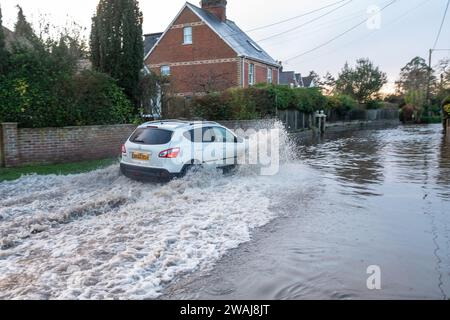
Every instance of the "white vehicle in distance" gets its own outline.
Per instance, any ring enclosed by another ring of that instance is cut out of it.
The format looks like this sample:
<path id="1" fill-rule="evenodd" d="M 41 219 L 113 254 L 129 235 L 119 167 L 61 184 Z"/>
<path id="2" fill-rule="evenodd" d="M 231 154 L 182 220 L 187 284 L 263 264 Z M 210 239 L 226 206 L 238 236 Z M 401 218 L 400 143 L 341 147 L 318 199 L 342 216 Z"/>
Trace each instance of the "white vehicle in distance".
<path id="1" fill-rule="evenodd" d="M 201 166 L 212 166 L 216 168 L 231 168 L 235 166 L 239 157 L 244 155 L 247 150 L 245 140 L 236 136 L 233 132 L 215 122 L 194 122 L 175 120 L 146 122 L 138 127 L 122 147 L 122 158 L 120 166 L 122 174 L 130 178 L 139 180 L 156 179 L 168 179 L 184 176 L 188 171 Z"/>

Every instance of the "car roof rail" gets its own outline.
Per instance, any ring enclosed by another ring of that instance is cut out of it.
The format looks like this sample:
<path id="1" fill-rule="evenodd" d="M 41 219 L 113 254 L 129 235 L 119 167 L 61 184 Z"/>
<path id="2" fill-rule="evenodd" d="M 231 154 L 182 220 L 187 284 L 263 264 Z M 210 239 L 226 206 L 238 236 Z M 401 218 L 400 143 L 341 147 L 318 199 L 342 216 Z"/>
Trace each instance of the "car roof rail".
<path id="1" fill-rule="evenodd" d="M 166 119 L 168 120 L 163 120 L 146 122 L 144 125 L 155 124 L 174 123 L 178 123 L 188 125 L 204 124 L 219 125 L 219 123 L 212 121 L 201 120 L 190 121 L 175 119 Z"/>
<path id="2" fill-rule="evenodd" d="M 220 125 L 217 122 L 211 121 L 197 120 L 199 121 L 195 121 L 191 122 L 191 125 L 200 124 L 205 124 Z"/>
<path id="3" fill-rule="evenodd" d="M 186 124 L 189 123 L 189 122 L 181 120 L 175 119 L 166 119 L 168 120 L 164 120 L 154 121 L 147 122 L 144 124 L 153 124 L 162 123 L 160 124 L 169 123 L 182 123 Z"/>

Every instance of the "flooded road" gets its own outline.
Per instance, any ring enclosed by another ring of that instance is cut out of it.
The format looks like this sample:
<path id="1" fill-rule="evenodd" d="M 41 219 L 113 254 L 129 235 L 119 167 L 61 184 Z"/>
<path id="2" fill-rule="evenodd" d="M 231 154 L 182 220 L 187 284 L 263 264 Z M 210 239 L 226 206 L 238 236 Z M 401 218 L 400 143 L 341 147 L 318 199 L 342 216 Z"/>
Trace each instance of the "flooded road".
<path id="1" fill-rule="evenodd" d="M 282 164 L 278 175 L 264 177 L 244 168 L 230 177 L 206 170 L 166 184 L 147 184 L 131 181 L 120 175 L 117 165 L 89 173 L 66 176 L 26 176 L 16 181 L 0 183 L 0 299 L 189 299 L 314 299 L 407 298 L 448 299 L 450 294 L 450 141 L 444 141 L 440 126 L 412 126 L 392 129 L 360 131 L 337 135 L 318 142 L 299 141 L 292 152 L 296 159 Z M 367 268 L 373 264 L 381 268 L 381 290 L 367 290 Z"/>
<path id="2" fill-rule="evenodd" d="M 317 142 L 300 141 L 297 153 L 300 159 L 282 168 L 294 176 L 302 176 L 301 180 L 310 188 L 288 194 L 279 193 L 278 201 L 272 208 L 279 218 L 255 232 L 251 241 L 226 254 L 207 275 L 190 277 L 171 286 L 163 298 L 174 299 L 350 299 L 450 299 L 450 138 L 444 139 L 440 125 L 401 127 L 393 129 L 361 131 L 337 134 Z M 369 290 L 367 286 L 368 267 L 374 265 L 381 269 L 381 290 Z"/>

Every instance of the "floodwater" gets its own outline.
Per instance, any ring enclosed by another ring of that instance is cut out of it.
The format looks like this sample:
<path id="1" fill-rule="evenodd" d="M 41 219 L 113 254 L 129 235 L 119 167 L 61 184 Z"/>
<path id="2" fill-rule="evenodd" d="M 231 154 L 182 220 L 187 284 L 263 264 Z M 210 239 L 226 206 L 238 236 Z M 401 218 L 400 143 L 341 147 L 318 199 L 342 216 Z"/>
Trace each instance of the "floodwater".
<path id="1" fill-rule="evenodd" d="M 303 176 L 302 190 L 280 191 L 278 200 L 271 209 L 278 213 L 279 218 L 255 232 L 251 241 L 226 254 L 208 274 L 184 279 L 169 288 L 163 298 L 228 299 L 450 299 L 450 137 L 445 138 L 439 125 L 424 126 L 403 126 L 393 129 L 371 130 L 337 134 L 315 142 L 301 141 L 297 150 L 299 161 L 282 167 L 293 176 Z M 378 266 L 381 273 L 380 281 L 381 289 L 368 290 L 367 281 L 372 271 L 368 266 Z"/>
<path id="2" fill-rule="evenodd" d="M 276 176 L 260 176 L 253 170 L 242 169 L 232 176 L 206 170 L 166 184 L 146 184 L 132 181 L 120 175 L 117 165 L 89 173 L 65 176 L 26 176 L 16 181 L 0 183 L 0 299 L 307 299 L 404 299 L 449 299 L 450 292 L 450 141 L 444 139 L 440 125 L 399 127 L 392 129 L 357 131 L 328 137 L 320 141 L 299 141 L 295 147 L 282 138 L 283 147 L 295 156 L 295 160 L 284 161 Z M 381 290 L 367 289 L 367 267 L 376 265 L 381 269 Z"/>

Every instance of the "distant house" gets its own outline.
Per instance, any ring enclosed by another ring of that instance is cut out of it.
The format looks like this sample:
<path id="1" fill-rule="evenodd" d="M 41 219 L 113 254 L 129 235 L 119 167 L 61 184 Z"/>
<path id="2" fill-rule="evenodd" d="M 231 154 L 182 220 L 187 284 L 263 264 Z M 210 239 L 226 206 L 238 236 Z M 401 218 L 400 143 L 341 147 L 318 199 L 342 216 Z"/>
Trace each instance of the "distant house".
<path id="1" fill-rule="evenodd" d="M 299 76 L 301 79 L 301 87 L 306 88 L 312 88 L 316 87 L 316 85 L 314 81 L 313 77 L 310 76 L 306 77 L 302 77 L 300 73 Z"/>
<path id="2" fill-rule="evenodd" d="M 16 44 L 29 48 L 33 48 L 33 44 L 30 41 L 23 37 L 17 36 L 14 32 L 10 30 L 5 27 L 3 27 L 3 32 L 5 36 L 5 40 L 6 48 L 9 52 L 13 49 L 13 45 Z M 77 61 L 76 68 L 76 72 L 79 73 L 85 70 L 92 70 L 92 64 L 90 60 L 86 58 L 82 58 Z"/>
<path id="3" fill-rule="evenodd" d="M 163 34 L 162 32 L 158 32 L 160 33 L 145 34 L 144 37 L 144 56 L 147 56 L 152 48 L 153 48 Z"/>
<path id="4" fill-rule="evenodd" d="M 299 81 L 298 83 L 298 78 L 296 77 L 296 73 L 293 71 L 281 71 L 280 73 L 279 84 L 282 85 L 286 85 L 292 88 L 296 88 L 300 86 Z"/>
<path id="5" fill-rule="evenodd" d="M 296 73 L 293 71 L 281 71 L 280 74 L 280 79 L 279 84 L 282 85 L 286 85 L 291 87 L 292 88 L 312 88 L 317 86 L 314 82 L 313 77 L 307 76 L 309 77 L 302 77 L 301 73 Z"/>
<path id="6" fill-rule="evenodd" d="M 258 83 L 278 83 L 280 65 L 254 41 L 233 22 L 227 18 L 227 0 L 201 0 L 201 8 L 190 3 L 186 3 L 170 24 L 164 33 L 149 34 L 145 36 L 145 46 L 147 51 L 145 57 L 145 63 L 147 70 L 161 75 L 170 76 L 174 94 L 179 96 L 190 97 L 207 93 L 213 91 L 222 91 L 232 87 L 238 87 L 245 88 Z"/>
<path id="7" fill-rule="evenodd" d="M 13 47 L 13 44 L 16 43 L 27 47 L 31 47 L 32 46 L 30 42 L 26 39 L 22 37 L 17 36 L 14 32 L 3 26 L 3 32 L 5 37 L 5 41 L 6 49 L 9 51 L 11 51 Z"/>

